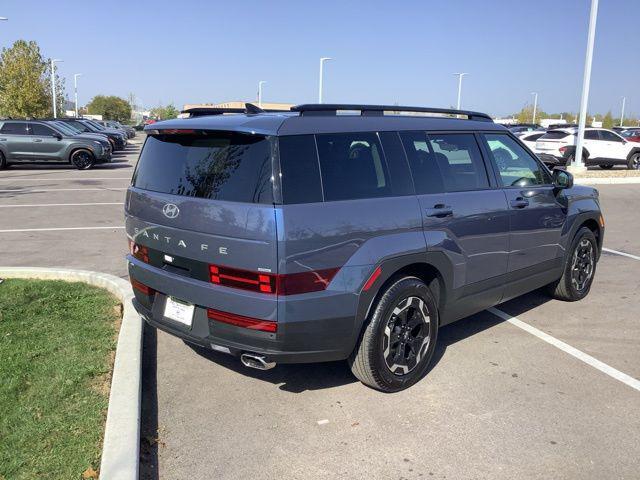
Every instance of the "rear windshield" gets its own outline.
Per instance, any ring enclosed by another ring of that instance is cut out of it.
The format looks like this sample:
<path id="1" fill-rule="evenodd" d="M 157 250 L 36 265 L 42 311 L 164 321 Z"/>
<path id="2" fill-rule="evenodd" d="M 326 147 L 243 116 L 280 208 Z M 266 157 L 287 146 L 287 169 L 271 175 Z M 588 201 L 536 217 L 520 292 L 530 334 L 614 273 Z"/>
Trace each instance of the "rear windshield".
<path id="1" fill-rule="evenodd" d="M 543 135 L 539 140 L 555 140 L 562 139 L 570 135 L 568 133 L 560 131 L 550 131 Z"/>
<path id="2" fill-rule="evenodd" d="M 273 202 L 271 158 L 269 141 L 263 136 L 221 132 L 200 133 L 189 134 L 150 135 L 147 139 L 141 154 L 133 180 L 133 185 L 138 188 L 162 193 L 217 200 L 267 204 Z"/>

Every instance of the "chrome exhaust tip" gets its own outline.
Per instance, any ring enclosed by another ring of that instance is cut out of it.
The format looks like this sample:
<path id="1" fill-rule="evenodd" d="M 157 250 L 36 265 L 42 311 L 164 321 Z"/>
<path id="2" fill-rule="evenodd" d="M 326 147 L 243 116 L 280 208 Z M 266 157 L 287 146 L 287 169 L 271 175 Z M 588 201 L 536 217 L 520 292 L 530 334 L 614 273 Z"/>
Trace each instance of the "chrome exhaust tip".
<path id="1" fill-rule="evenodd" d="M 249 368 L 252 368 L 260 370 L 268 370 L 273 368 L 276 366 L 276 362 L 270 362 L 266 361 L 264 356 L 249 353 L 245 353 L 241 355 L 240 359 L 243 365 Z"/>

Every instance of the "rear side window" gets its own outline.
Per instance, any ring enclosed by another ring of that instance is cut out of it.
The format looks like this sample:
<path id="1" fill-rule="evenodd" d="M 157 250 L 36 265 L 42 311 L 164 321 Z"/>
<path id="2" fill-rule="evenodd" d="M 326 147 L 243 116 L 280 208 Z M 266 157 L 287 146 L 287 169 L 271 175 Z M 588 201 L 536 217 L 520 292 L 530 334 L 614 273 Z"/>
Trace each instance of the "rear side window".
<path id="1" fill-rule="evenodd" d="M 444 192 L 444 182 L 440 170 L 433 154 L 428 147 L 426 133 L 421 131 L 409 131 L 400 133 L 401 140 L 407 156 L 412 174 L 416 192 L 418 194 L 425 194 L 440 193 Z"/>
<path id="2" fill-rule="evenodd" d="M 152 135 L 148 137 L 141 154 L 133 181 L 135 187 L 156 192 L 192 197 L 239 202 L 268 204 L 273 202 L 272 176 L 270 142 L 263 136 L 221 132 L 197 132 L 193 134 Z"/>
<path id="3" fill-rule="evenodd" d="M 27 128 L 27 124 L 23 122 L 12 122 L 10 123 L 4 123 L 1 129 L 0 128 L 0 133 L 18 135 L 28 135 Z"/>
<path id="4" fill-rule="evenodd" d="M 597 130 L 586 130 L 584 134 L 584 139 L 591 140 L 600 140 Z"/>
<path id="5" fill-rule="evenodd" d="M 429 134 L 428 137 L 433 156 L 443 177 L 445 189 L 451 192 L 484 189 L 489 187 L 487 172 L 477 143 L 473 134 Z"/>
<path id="6" fill-rule="evenodd" d="M 390 196 L 394 195 L 388 170 L 377 133 L 368 132 L 356 132 L 352 133 L 316 135 L 316 139 L 325 200 L 329 201 Z"/>
<path id="7" fill-rule="evenodd" d="M 540 136 L 540 140 L 557 140 L 566 138 L 570 134 L 565 132 L 559 131 L 551 131 L 544 134 L 541 138 Z"/>
<path id="8" fill-rule="evenodd" d="M 289 204 L 310 203 L 323 201 L 321 180 L 314 136 L 310 135 L 301 135 L 299 136 L 284 136 L 279 138 L 279 151 L 283 204 Z"/>

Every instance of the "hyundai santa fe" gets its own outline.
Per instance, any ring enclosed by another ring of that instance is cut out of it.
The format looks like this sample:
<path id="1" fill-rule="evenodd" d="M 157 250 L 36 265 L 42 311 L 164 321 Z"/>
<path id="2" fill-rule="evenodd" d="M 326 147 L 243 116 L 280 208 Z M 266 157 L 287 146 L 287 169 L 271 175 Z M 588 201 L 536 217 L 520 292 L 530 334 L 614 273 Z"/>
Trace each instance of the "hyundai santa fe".
<path id="1" fill-rule="evenodd" d="M 149 324 L 197 345 L 239 357 L 244 366 L 266 370 L 282 363 L 346 360 L 357 379 L 381 391 L 397 391 L 412 385 L 424 375 L 435 350 L 439 327 L 543 286 L 556 298 L 571 301 L 583 299 L 591 288 L 605 232 L 596 189 L 574 185 L 570 172 L 548 170 L 513 134 L 483 113 L 413 107 L 357 105 L 300 105 L 285 113 L 266 113 L 248 103 L 246 114 L 215 109 L 187 118 L 161 122 L 145 127 L 147 137 L 126 198 L 126 230 L 130 244 L 128 270 L 135 295 L 134 306 Z"/>

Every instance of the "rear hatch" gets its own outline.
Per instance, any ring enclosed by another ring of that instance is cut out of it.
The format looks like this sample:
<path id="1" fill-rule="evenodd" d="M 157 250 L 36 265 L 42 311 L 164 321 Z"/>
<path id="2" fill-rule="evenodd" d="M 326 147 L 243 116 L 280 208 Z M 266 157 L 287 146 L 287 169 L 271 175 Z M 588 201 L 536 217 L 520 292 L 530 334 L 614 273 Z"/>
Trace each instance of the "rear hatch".
<path id="1" fill-rule="evenodd" d="M 573 134 L 562 131 L 549 131 L 537 140 L 535 147 L 536 152 L 549 154 L 556 156 L 562 156 L 562 154 L 559 150 L 561 147 L 573 144 Z"/>
<path id="2" fill-rule="evenodd" d="M 254 317 L 275 319 L 276 313 L 271 299 L 270 305 L 242 301 L 251 298 L 269 297 L 259 279 L 259 272 L 275 275 L 277 271 L 277 242 L 272 180 L 271 140 L 267 137 L 234 132 L 191 130 L 161 130 L 147 137 L 126 198 L 126 227 L 129 238 L 139 247 L 144 247 L 145 261 L 152 268 L 143 273 L 153 284 L 155 290 L 201 306 L 216 308 Z"/>

